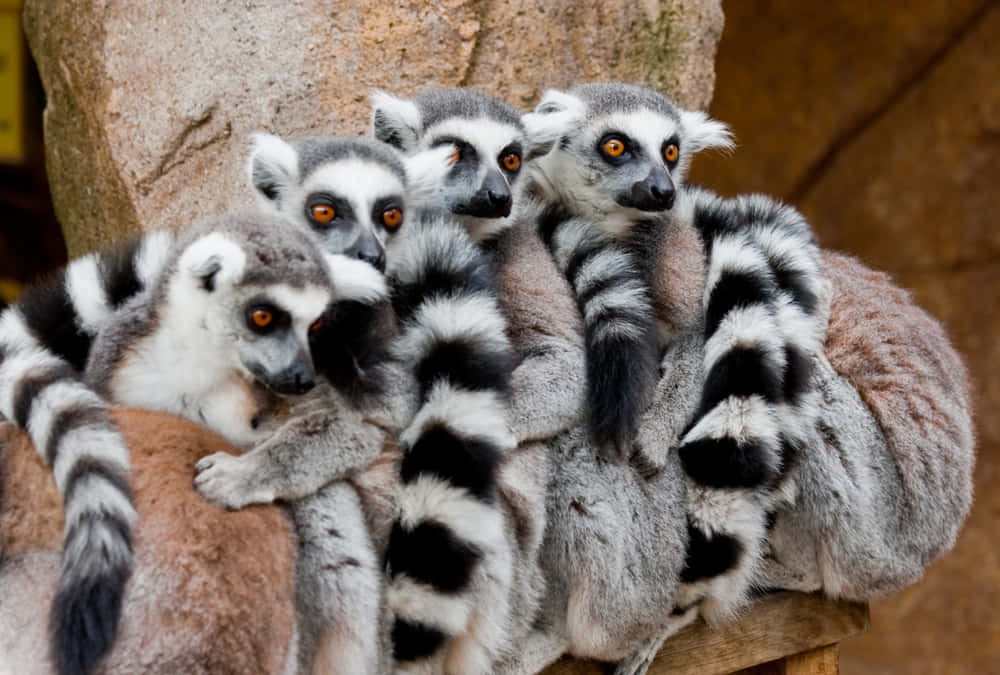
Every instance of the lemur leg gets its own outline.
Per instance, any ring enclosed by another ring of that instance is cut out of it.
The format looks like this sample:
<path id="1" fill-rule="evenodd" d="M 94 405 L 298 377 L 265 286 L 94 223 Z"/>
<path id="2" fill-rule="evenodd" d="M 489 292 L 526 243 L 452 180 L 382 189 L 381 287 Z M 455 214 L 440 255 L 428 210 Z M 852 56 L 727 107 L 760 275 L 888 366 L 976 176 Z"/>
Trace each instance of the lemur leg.
<path id="1" fill-rule="evenodd" d="M 342 673 L 346 675 L 376 675 L 383 670 L 380 651 L 380 621 L 382 614 L 382 577 L 380 565 L 372 544 L 360 499 L 355 488 L 347 482 L 337 482 L 292 505 L 292 511 L 299 539 L 296 586 L 299 640 L 299 673 Z"/>
<path id="2" fill-rule="evenodd" d="M 566 593 L 566 628 L 571 654 L 608 661 L 620 660 L 634 651 L 665 623 L 671 610 L 686 547 L 685 497 L 679 462 L 669 461 L 663 471 L 646 480 L 630 464 L 598 460 L 583 429 L 567 433 L 555 443 L 553 463 L 560 468 L 550 484 L 549 521 L 543 555 L 552 595 Z"/>

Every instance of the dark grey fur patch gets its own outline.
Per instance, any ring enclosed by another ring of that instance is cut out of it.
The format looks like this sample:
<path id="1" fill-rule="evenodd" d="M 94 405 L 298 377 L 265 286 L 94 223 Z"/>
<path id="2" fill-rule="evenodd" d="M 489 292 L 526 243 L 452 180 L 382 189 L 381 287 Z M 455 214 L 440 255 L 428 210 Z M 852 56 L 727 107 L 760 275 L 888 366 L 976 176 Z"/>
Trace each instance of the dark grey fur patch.
<path id="1" fill-rule="evenodd" d="M 615 82 L 608 83 L 588 83 L 575 86 L 570 92 L 585 102 L 591 115 L 597 116 L 620 112 L 627 113 L 649 110 L 679 122 L 680 115 L 676 106 L 663 95 L 651 89 L 637 85 Z"/>
<path id="2" fill-rule="evenodd" d="M 437 89 L 422 93 L 412 100 L 422 115 L 423 131 L 444 120 L 452 118 L 469 119 L 486 118 L 510 125 L 523 131 L 523 127 L 520 114 L 505 102 L 481 93 L 465 89 Z"/>
<path id="3" fill-rule="evenodd" d="M 307 137 L 295 140 L 292 144 L 297 153 L 300 181 L 304 179 L 319 167 L 328 163 L 353 158 L 374 162 L 382 165 L 397 175 L 405 185 L 406 179 L 404 165 L 396 153 L 383 142 L 363 137 Z"/>

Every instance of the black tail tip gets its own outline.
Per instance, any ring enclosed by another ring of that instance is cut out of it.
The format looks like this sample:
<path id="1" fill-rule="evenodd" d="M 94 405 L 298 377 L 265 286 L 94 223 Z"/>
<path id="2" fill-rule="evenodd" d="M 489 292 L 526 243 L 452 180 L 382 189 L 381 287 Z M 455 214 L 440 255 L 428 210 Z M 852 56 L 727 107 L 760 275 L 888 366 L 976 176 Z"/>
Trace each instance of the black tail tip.
<path id="1" fill-rule="evenodd" d="M 392 630 L 393 658 L 398 662 L 413 661 L 430 656 L 442 646 L 446 639 L 446 635 L 440 630 L 416 623 L 397 618 L 394 622 Z"/>
<path id="2" fill-rule="evenodd" d="M 111 573 L 96 578 L 92 578 L 70 587 L 60 587 L 53 601 L 50 618 L 51 641 L 53 662 L 59 675 L 90 675 L 112 646 L 117 636 L 127 574 Z"/>

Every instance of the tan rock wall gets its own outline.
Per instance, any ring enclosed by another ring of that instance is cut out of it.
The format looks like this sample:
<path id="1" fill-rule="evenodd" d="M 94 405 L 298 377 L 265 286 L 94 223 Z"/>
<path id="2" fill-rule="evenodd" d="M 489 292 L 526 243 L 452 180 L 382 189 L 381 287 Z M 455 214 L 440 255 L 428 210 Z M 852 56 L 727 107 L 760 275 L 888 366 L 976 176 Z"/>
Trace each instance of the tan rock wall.
<path id="1" fill-rule="evenodd" d="M 262 129 L 289 136 L 313 133 L 362 133 L 366 127 L 369 91 L 376 86 L 404 96 L 430 86 L 472 86 L 507 98 L 514 106 L 529 107 L 546 86 L 566 86 L 580 79 L 629 79 L 659 86 L 688 106 L 707 107 L 714 83 L 713 60 L 723 21 L 719 0 L 612 0 L 597 3 L 466 0 L 391 3 L 295 1 L 289 2 L 131 2 L 127 0 L 82 0 L 71 3 L 28 0 L 24 15 L 29 41 L 49 97 L 45 115 L 47 161 L 56 213 L 64 227 L 70 256 L 140 229 L 177 225 L 242 204 L 251 198 L 242 171 L 250 132 Z"/>
<path id="2" fill-rule="evenodd" d="M 733 125 L 740 145 L 733 157 L 698 158 L 693 178 L 728 194 L 753 190 L 776 193 L 805 211 L 825 246 L 850 251 L 874 267 L 886 270 L 944 323 L 967 362 L 973 380 L 979 437 L 976 504 L 954 552 L 932 567 L 923 582 L 874 607 L 871 632 L 843 645 L 843 673 L 965 674 L 995 672 L 1000 658 L 1000 544 L 996 520 L 1000 507 L 1000 393 L 1000 226 L 1000 4 L 981 0 L 919 0 L 905 4 L 864 2 L 814 3 L 774 0 L 726 3 L 726 24 L 717 59 L 718 86 L 711 113 Z"/>

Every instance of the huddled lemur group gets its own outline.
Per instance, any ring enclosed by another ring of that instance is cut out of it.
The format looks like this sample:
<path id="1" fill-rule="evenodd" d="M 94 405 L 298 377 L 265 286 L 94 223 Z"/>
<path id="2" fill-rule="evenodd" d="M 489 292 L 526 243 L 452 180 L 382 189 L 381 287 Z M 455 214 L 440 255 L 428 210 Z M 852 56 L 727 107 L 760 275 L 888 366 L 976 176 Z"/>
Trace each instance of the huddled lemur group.
<path id="1" fill-rule="evenodd" d="M 277 501 L 287 504 L 298 537 L 296 581 L 297 645 L 285 672 L 534 673 L 566 653 L 615 663 L 615 673 L 642 674 L 665 639 L 698 616 L 720 624 L 762 592 L 788 588 L 862 600 L 902 588 L 952 545 L 970 504 L 973 443 L 965 370 L 940 327 L 884 278 L 849 258 L 821 250 L 801 214 L 761 194 L 725 199 L 684 182 L 694 153 L 733 145 L 727 127 L 641 86 L 607 83 L 547 92 L 533 112 L 524 115 L 497 99 L 467 90 L 432 90 L 409 100 L 374 94 L 371 138 L 255 136 L 247 173 L 262 209 L 227 214 L 178 231 L 150 232 L 123 246 L 78 259 L 0 314 L 0 415 L 28 432 L 63 497 L 65 523 L 61 578 L 50 613 L 54 663 L 59 674 L 92 672 L 114 648 L 124 593 L 134 562 L 129 452 L 108 411 L 116 404 L 173 412 L 221 434 L 244 453 L 205 456 L 195 467 L 194 486 L 207 500 L 232 509 Z M 371 480 L 369 467 L 389 456 L 389 480 Z"/>

